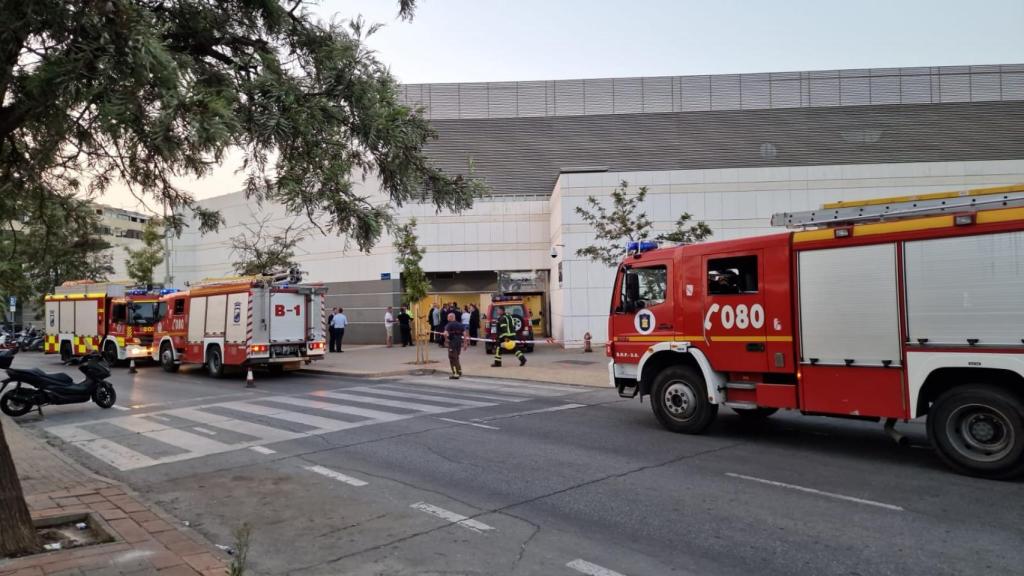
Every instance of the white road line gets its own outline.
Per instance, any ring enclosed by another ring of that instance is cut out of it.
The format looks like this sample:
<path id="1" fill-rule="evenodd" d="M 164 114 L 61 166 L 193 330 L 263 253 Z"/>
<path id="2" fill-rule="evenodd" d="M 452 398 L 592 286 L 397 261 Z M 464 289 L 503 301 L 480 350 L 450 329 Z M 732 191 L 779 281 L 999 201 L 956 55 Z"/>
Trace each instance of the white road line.
<path id="1" fill-rule="evenodd" d="M 377 398 L 353 394 L 349 394 L 338 392 L 313 392 L 312 396 L 352 401 L 361 403 L 402 409 L 406 409 L 429 413 L 450 412 L 455 408 L 406 402 L 384 398 Z"/>
<path id="2" fill-rule="evenodd" d="M 428 392 L 432 394 L 436 393 L 440 399 L 448 398 L 452 396 L 513 403 L 528 401 L 530 397 L 516 396 L 504 396 L 496 394 L 490 394 L 436 386 L 431 386 L 427 384 L 388 384 L 375 386 L 374 389 L 384 388 L 401 391 L 413 390 L 419 392 Z"/>
<path id="3" fill-rule="evenodd" d="M 455 406 L 451 409 L 458 409 L 454 407 L 481 407 L 494 406 L 494 402 L 485 402 L 456 398 L 444 397 L 432 395 L 381 389 L 374 387 L 359 390 L 367 393 L 408 399 L 432 401 L 441 404 L 450 404 Z"/>
<path id="4" fill-rule="evenodd" d="M 302 407 L 318 409 L 333 412 L 358 416 L 377 421 L 387 421 L 405 418 L 406 416 L 389 412 L 360 408 L 332 403 L 293 397 L 276 397 L 273 401 Z"/>
<path id="5" fill-rule="evenodd" d="M 111 407 L 115 408 L 113 409 L 124 411 L 129 411 L 132 409 L 131 408 L 123 406 L 115 405 Z"/>
<path id="6" fill-rule="evenodd" d="M 305 469 L 338 481 L 354 486 L 359 487 L 368 485 L 368 483 L 362 480 L 341 473 L 322 466 L 316 465 L 318 466 L 307 466 Z"/>
<path id="7" fill-rule="evenodd" d="M 147 415 L 142 415 L 142 416 L 151 418 L 163 421 L 170 421 L 170 419 L 164 416 L 156 414 L 149 414 Z"/>
<path id="8" fill-rule="evenodd" d="M 542 413 L 553 412 L 584 407 L 588 405 L 571 403 L 552 407 L 528 411 L 492 416 L 484 418 L 474 419 L 475 422 L 486 422 L 494 420 L 509 418 L 513 417 L 530 415 Z"/>
<path id="9" fill-rule="evenodd" d="M 582 559 L 576 559 L 566 564 L 566 566 L 579 572 L 591 576 L 624 576 L 623 574 L 586 561 Z"/>
<path id="10" fill-rule="evenodd" d="M 418 502 L 411 505 L 410 507 L 427 513 L 452 523 L 482 533 L 482 532 L 495 529 L 493 527 L 457 513 L 423 502 Z"/>
<path id="11" fill-rule="evenodd" d="M 847 501 L 897 511 L 905 511 L 902 507 L 890 504 L 822 491 L 816 489 L 770 480 L 739 474 L 727 472 L 727 476 L 779 487 L 786 488 L 803 492 Z"/>
<path id="12" fill-rule="evenodd" d="M 264 406 L 240 401 L 215 405 L 261 416 L 266 416 L 316 427 L 322 432 L 329 431 L 335 431 L 363 425 L 363 423 L 351 423 L 288 410 L 281 408 Z M 278 396 L 266 399 L 279 400 Z"/>
<path id="13" fill-rule="evenodd" d="M 275 450 L 261 446 L 251 446 L 249 449 L 258 453 L 266 455 L 275 454 L 276 452 Z"/>
<path id="14" fill-rule="evenodd" d="M 191 428 L 193 429 L 192 430 L 213 436 L 217 435 L 217 432 L 202 427 L 196 426 Z"/>
<path id="15" fill-rule="evenodd" d="M 455 419 L 439 417 L 438 420 L 453 423 L 473 426 L 476 427 L 494 430 L 499 430 L 500 428 L 492 426 L 471 422 L 458 420 Z"/>

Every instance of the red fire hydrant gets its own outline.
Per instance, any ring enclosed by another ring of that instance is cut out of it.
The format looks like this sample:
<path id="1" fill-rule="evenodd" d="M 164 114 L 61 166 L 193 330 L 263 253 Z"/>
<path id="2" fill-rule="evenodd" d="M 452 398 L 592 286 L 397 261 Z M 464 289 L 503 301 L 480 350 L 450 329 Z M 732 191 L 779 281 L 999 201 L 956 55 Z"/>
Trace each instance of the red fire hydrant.
<path id="1" fill-rule="evenodd" d="M 592 350 L 591 342 L 592 338 L 591 334 L 588 332 L 584 334 L 584 353 L 590 353 L 594 350 Z"/>

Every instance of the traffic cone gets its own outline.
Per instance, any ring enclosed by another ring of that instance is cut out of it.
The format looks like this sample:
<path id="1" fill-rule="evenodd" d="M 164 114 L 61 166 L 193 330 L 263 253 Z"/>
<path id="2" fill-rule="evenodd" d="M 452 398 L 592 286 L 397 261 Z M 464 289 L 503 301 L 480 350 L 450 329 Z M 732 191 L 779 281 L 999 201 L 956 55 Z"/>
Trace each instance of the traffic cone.
<path id="1" fill-rule="evenodd" d="M 245 388 L 253 388 L 255 387 L 253 371 L 250 366 L 247 371 L 246 379 L 246 383 Z"/>
<path id="2" fill-rule="evenodd" d="M 134 358 L 130 359 L 129 369 L 129 373 L 133 374 L 137 373 L 137 371 Z"/>

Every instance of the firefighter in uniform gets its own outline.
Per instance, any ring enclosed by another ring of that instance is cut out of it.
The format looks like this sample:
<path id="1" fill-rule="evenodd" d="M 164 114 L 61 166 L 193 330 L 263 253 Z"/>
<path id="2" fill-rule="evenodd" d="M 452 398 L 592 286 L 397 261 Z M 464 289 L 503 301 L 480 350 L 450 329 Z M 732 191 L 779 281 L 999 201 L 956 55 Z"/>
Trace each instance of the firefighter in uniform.
<path id="1" fill-rule="evenodd" d="M 519 349 L 515 334 L 516 333 L 515 320 L 513 316 L 505 312 L 504 308 L 499 307 L 497 310 L 498 315 L 497 324 L 497 341 L 495 344 L 495 355 L 492 367 L 501 367 L 502 363 L 501 357 L 503 348 L 510 351 L 514 350 L 516 356 L 519 360 L 521 366 L 526 364 L 526 359 L 523 351 Z"/>

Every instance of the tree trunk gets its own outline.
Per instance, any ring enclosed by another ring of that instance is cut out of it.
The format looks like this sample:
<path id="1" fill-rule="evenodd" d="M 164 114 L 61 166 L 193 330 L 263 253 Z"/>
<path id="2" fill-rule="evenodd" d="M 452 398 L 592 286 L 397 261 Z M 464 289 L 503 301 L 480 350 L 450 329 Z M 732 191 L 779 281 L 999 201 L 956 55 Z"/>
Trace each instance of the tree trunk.
<path id="1" fill-rule="evenodd" d="M 14 465 L 13 460 L 3 430 L 2 420 L 0 423 L 0 558 L 34 552 L 39 549 L 39 543 Z"/>

